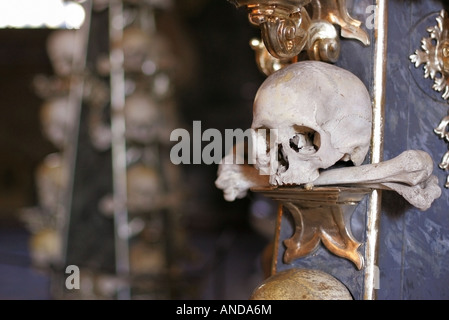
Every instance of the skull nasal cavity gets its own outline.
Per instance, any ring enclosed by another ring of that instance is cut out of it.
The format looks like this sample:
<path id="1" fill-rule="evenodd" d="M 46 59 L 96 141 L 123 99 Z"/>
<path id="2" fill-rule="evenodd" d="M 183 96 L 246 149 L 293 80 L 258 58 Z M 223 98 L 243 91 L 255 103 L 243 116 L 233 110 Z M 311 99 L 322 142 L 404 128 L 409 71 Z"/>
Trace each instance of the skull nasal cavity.
<path id="1" fill-rule="evenodd" d="M 284 151 L 281 143 L 278 147 L 278 161 L 281 167 L 282 167 L 286 170 L 288 170 L 289 167 L 288 156 Z"/>

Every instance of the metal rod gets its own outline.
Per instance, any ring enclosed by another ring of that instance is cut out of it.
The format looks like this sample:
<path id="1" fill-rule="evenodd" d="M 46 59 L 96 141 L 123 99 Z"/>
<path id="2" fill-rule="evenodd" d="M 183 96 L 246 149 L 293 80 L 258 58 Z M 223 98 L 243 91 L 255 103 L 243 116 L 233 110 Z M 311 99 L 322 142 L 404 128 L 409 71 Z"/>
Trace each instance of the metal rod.
<path id="1" fill-rule="evenodd" d="M 123 66 L 124 54 L 121 47 L 116 44 L 121 42 L 123 35 L 124 21 L 122 0 L 110 0 L 109 11 L 110 64 L 111 114 L 112 150 L 113 192 L 115 237 L 115 252 L 116 272 L 119 277 L 125 280 L 124 285 L 117 289 L 117 298 L 120 300 L 127 300 L 131 299 L 131 294 L 129 282 L 130 269 L 129 258 L 128 221 L 127 198 L 127 172 L 124 110 L 125 104 L 125 76 Z"/>
<path id="2" fill-rule="evenodd" d="M 76 31 L 75 36 L 83 40 L 75 42 L 83 45 L 82 55 L 79 56 L 75 55 L 72 64 L 72 74 L 70 80 L 70 87 L 68 97 L 69 106 L 68 117 L 72 121 L 65 138 L 64 149 L 62 152 L 64 176 L 67 177 L 66 184 L 63 190 L 60 191 L 60 205 L 58 208 L 58 228 L 61 238 L 61 251 L 60 264 L 57 268 L 65 268 L 67 261 L 69 237 L 72 209 L 73 195 L 79 135 L 80 120 L 82 107 L 84 86 L 84 71 L 86 64 L 88 43 L 90 31 L 91 21 L 92 0 L 88 0 L 82 4 L 85 14 L 85 19 L 80 29 Z"/>
<path id="3" fill-rule="evenodd" d="M 383 159 L 384 132 L 385 116 L 385 102 L 387 46 L 388 16 L 388 11 L 387 0 L 376 0 L 376 13 L 375 18 L 376 20 L 374 32 L 375 39 L 374 58 L 373 119 L 373 130 L 371 144 L 371 163 L 380 163 Z M 367 216 L 367 226 L 366 237 L 365 258 L 366 264 L 365 268 L 364 287 L 364 300 L 375 300 L 378 287 L 379 276 L 378 261 L 378 243 L 381 208 L 381 190 L 375 190 L 370 194 Z"/>

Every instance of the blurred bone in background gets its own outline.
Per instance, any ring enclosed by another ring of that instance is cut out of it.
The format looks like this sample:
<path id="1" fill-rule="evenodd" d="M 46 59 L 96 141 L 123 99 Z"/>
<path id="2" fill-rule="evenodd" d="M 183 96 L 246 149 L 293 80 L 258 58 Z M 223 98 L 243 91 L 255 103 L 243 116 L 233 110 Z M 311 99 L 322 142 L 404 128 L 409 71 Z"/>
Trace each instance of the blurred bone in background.
<path id="1" fill-rule="evenodd" d="M 202 131 L 212 127 L 221 130 L 239 128 L 245 129 L 250 126 L 253 96 L 264 76 L 257 68 L 249 40 L 260 32 L 248 26 L 246 14 L 225 1 L 204 0 L 174 1 L 120 1 L 123 17 L 120 40 L 111 39 L 110 1 L 93 0 L 87 7 L 87 28 L 0 29 L 0 37 L 6 49 L 2 49 L 2 107 L 0 177 L 0 216 L 3 226 L 26 227 L 31 267 L 49 278 L 49 297 L 59 299 L 113 299 L 122 297 L 132 299 L 247 298 L 260 279 L 260 256 L 273 231 L 271 204 L 251 197 L 228 203 L 214 184 L 218 166 L 201 164 L 173 165 L 170 160 L 170 133 L 177 128 L 184 128 L 191 132 L 193 121 L 201 121 Z M 110 55 L 115 48 L 123 52 L 122 85 L 124 102 L 121 111 L 114 113 L 112 78 L 116 70 Z M 70 292 L 63 288 L 66 265 L 77 265 L 81 270 L 81 290 Z M 111 124 L 117 118 L 125 123 L 125 134 L 117 136 Z M 125 207 L 121 207 L 117 189 L 124 191 Z M 126 223 L 119 223 L 120 207 L 126 214 Z M 235 260 L 244 261 L 244 268 L 235 265 Z M 120 142 L 125 147 L 120 154 Z"/>

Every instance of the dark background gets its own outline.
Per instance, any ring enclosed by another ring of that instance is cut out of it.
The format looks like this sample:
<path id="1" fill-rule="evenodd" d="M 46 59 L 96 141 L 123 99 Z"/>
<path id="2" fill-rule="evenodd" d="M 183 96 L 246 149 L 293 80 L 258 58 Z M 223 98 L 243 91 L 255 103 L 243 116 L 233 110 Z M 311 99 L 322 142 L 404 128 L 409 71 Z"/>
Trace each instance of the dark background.
<path id="1" fill-rule="evenodd" d="M 160 23 L 161 29 L 173 39 L 178 61 L 181 68 L 178 72 L 177 93 L 177 106 L 184 128 L 190 130 L 193 121 L 201 121 L 202 131 L 212 127 L 220 130 L 241 128 L 245 130 L 251 125 L 253 96 L 264 77 L 258 70 L 254 60 L 254 53 L 249 46 L 249 39 L 260 35 L 259 30 L 249 24 L 246 13 L 243 9 L 238 9 L 226 1 L 190 1 L 191 7 L 180 0 L 180 5 L 171 12 L 161 13 Z M 51 75 L 53 71 L 45 47 L 46 39 L 53 29 L 0 29 L 0 40 L 2 44 L 0 50 L 0 106 L 2 114 L 0 128 L 1 132 L 0 185 L 0 217 L 14 224 L 15 211 L 19 208 L 35 205 L 36 199 L 33 175 L 37 164 L 48 154 L 58 150 L 42 135 L 38 114 L 43 100 L 37 96 L 32 85 L 33 78 L 39 74 Z M 195 211 L 202 211 L 203 206 L 216 210 L 216 214 L 205 214 L 209 218 L 217 221 L 223 212 L 228 212 L 226 220 L 240 219 L 240 215 L 234 215 L 233 212 L 244 207 L 247 201 L 243 200 L 238 203 L 228 203 L 223 200 L 221 192 L 214 187 L 213 182 L 216 177 L 217 165 L 192 165 L 183 167 L 188 182 L 194 194 L 193 206 L 200 206 Z"/>
<path id="2" fill-rule="evenodd" d="M 32 268 L 28 250 L 29 233 L 20 218 L 21 209 L 37 206 L 37 200 L 34 173 L 37 166 L 46 155 L 58 150 L 42 135 L 39 119 L 39 109 L 43 101 L 35 92 L 32 83 L 37 74 L 51 75 L 53 71 L 45 47 L 46 40 L 53 29 L 0 29 L 0 150 L 0 266 L 4 270 L 0 279 L 0 298 L 11 299 L 50 299 L 48 275 Z M 159 29 L 170 38 L 177 57 L 176 90 L 177 111 L 182 126 L 190 131 L 193 121 L 201 121 L 202 131 L 208 128 L 224 129 L 247 128 L 251 125 L 252 109 L 252 100 L 256 90 L 265 77 L 257 68 L 249 42 L 252 37 L 260 35 L 260 31 L 248 23 L 246 12 L 225 1 L 205 0 L 177 1 L 173 10 L 158 12 Z M 214 182 L 217 176 L 217 165 L 192 165 L 182 165 L 182 182 L 188 195 L 183 206 L 183 225 L 192 244 L 213 266 L 201 281 L 205 290 L 195 298 L 246 298 L 260 279 L 259 256 L 267 242 L 266 238 L 254 229 L 250 215 L 251 196 L 234 202 L 224 201 L 221 190 L 215 187 Z M 92 34 L 107 37 L 107 29 L 100 22 L 92 24 Z M 92 176 L 92 182 L 83 187 L 95 191 L 95 186 L 104 183 L 100 174 Z M 91 229 L 95 226 L 91 222 L 83 226 L 83 219 L 74 220 L 78 229 Z M 105 237 L 103 244 L 99 238 L 95 245 L 101 248 L 111 248 L 110 238 Z M 74 250 L 80 250 L 85 244 L 76 242 L 71 245 Z M 93 21 L 102 21 L 99 13 L 93 13 Z M 88 169 L 79 168 L 78 175 L 85 175 Z M 86 190 L 81 196 L 88 197 L 93 193 Z M 96 51 L 95 42 L 90 49 Z"/>

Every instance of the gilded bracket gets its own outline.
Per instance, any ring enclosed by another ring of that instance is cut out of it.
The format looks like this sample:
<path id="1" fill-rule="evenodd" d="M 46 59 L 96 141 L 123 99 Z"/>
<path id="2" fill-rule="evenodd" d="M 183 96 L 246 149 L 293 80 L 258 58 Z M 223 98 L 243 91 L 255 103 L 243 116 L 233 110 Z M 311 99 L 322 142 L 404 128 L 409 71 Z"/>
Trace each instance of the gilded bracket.
<path id="1" fill-rule="evenodd" d="M 447 11 L 441 10 L 439 15 L 436 19 L 438 25 L 427 28 L 430 37 L 421 39 L 421 50 L 416 50 L 409 58 L 416 68 L 423 64 L 424 74 L 424 78 L 429 78 L 434 80 L 433 89 L 438 92 L 442 92 L 442 97 L 445 101 L 449 99 L 449 17 Z M 440 139 L 444 139 L 449 145 L 449 134 L 448 130 L 449 120 L 449 109 L 448 115 L 443 118 L 438 126 L 434 130 Z M 440 169 L 449 170 L 449 150 L 443 156 L 439 165 Z M 449 188 L 449 175 L 445 184 L 445 188 Z"/>
<path id="2" fill-rule="evenodd" d="M 364 257 L 358 250 L 361 244 L 353 237 L 350 226 L 350 219 L 357 205 L 372 189 L 366 188 L 320 187 L 309 189 L 294 187 L 274 187 L 272 188 L 252 188 L 253 192 L 258 192 L 277 201 L 290 212 L 294 223 L 294 231 L 292 236 L 283 242 L 286 248 L 283 259 L 285 263 L 291 263 L 296 259 L 310 255 L 318 248 L 321 243 L 333 254 L 351 261 L 360 271 L 364 266 Z"/>
<path id="3" fill-rule="evenodd" d="M 307 43 L 307 36 L 311 21 L 309 15 L 303 6 L 287 6 L 276 4 L 262 4 L 252 5 L 248 4 L 249 16 L 249 21 L 261 29 L 263 40 L 266 47 L 270 54 L 279 59 L 290 59 L 295 57 L 303 50 Z"/>
<path id="4" fill-rule="evenodd" d="M 260 69 L 267 75 L 287 64 L 296 62 L 301 51 L 307 51 L 308 58 L 312 60 L 319 60 L 327 62 L 336 62 L 340 53 L 340 41 L 337 30 L 336 25 L 340 27 L 342 37 L 355 39 L 366 45 L 371 44 L 368 35 L 361 27 L 361 22 L 350 17 L 346 5 L 346 0 L 227 0 L 238 7 L 246 6 L 249 13 L 248 18 L 251 23 L 260 28 L 263 42 L 256 39 L 251 40 L 251 46 L 256 52 L 256 60 Z M 256 41 L 257 45 L 252 43 Z"/>

